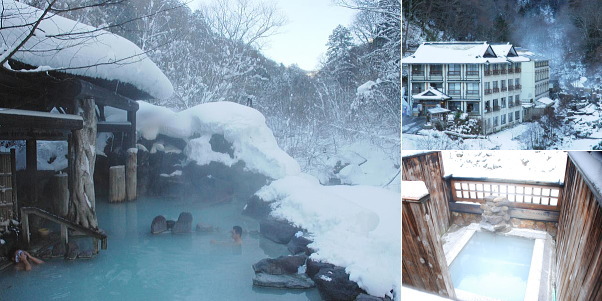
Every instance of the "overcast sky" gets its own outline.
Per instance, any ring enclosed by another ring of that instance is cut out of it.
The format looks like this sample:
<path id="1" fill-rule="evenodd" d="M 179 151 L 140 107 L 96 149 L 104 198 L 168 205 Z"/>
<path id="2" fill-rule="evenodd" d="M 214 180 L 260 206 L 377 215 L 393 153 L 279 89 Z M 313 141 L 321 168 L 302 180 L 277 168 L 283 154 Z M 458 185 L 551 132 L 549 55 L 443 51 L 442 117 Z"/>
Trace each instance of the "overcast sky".
<path id="1" fill-rule="evenodd" d="M 274 0 L 288 20 L 288 24 L 280 29 L 280 34 L 269 38 L 262 51 L 266 56 L 280 63 L 287 65 L 296 64 L 304 70 L 314 70 L 318 67 L 320 60 L 326 51 L 326 43 L 333 29 L 340 24 L 346 26 L 351 24 L 356 11 L 334 5 L 331 0 Z M 207 3 L 212 0 L 193 0 L 189 7 L 196 10 L 200 3 Z"/>

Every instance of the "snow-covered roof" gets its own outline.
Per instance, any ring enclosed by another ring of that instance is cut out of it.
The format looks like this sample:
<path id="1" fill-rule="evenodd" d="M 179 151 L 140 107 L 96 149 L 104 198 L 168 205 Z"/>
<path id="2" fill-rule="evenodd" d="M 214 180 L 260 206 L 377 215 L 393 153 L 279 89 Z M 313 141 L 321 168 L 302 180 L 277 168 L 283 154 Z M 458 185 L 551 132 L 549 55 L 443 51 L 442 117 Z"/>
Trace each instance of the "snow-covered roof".
<path id="1" fill-rule="evenodd" d="M 511 44 L 490 44 L 486 42 L 424 42 L 417 50 L 414 54 L 402 59 L 404 64 L 419 64 L 423 63 L 436 64 L 465 64 L 469 63 L 482 64 L 487 62 L 491 63 L 518 62 L 528 61 L 528 58 L 517 56 L 516 52 Z"/>
<path id="2" fill-rule="evenodd" d="M 451 111 L 449 110 L 444 108 L 438 107 L 434 107 L 436 108 L 431 108 L 427 109 L 428 113 L 430 114 L 434 114 L 447 113 Z"/>
<path id="3" fill-rule="evenodd" d="M 554 104 L 554 100 L 553 100 L 548 97 L 541 97 L 543 98 L 536 99 L 536 101 L 541 103 L 545 105 L 545 106 L 549 106 L 553 104 Z"/>
<path id="4" fill-rule="evenodd" d="M 525 57 L 532 61 L 545 61 L 549 60 L 548 58 L 542 55 L 520 47 L 515 47 L 516 51 L 517 51 L 518 55 Z"/>
<path id="5" fill-rule="evenodd" d="M 583 175 L 586 182 L 598 201 L 599 204 L 602 208 L 602 153 L 595 151 L 588 152 L 584 151 L 573 151 L 569 152 L 569 156 L 581 172 Z"/>
<path id="6" fill-rule="evenodd" d="M 451 99 L 451 97 L 433 87 L 429 87 L 429 89 L 422 92 L 418 94 L 412 96 L 413 99 L 418 100 L 447 100 Z"/>
<path id="7" fill-rule="evenodd" d="M 423 181 L 402 181 L 401 194 L 402 192 L 402 199 L 407 199 L 418 200 L 425 196 L 429 194 L 427 187 Z"/>
<path id="8" fill-rule="evenodd" d="M 143 50 L 130 41 L 118 35 L 69 19 L 56 15 L 48 14 L 40 23 L 34 34 L 27 41 L 11 58 L 19 62 L 36 67 L 36 71 L 48 71 L 57 70 L 71 74 L 108 80 L 116 80 L 124 83 L 128 83 L 155 98 L 169 98 L 173 93 L 173 85 L 163 73 L 148 57 Z M 11 0 L 4 0 L 1 15 L 2 27 L 0 31 L 0 50 L 0 60 L 4 59 L 14 49 L 27 37 L 36 21 L 41 17 L 43 12 L 39 9 Z M 11 68 L 8 64 L 4 64 L 6 68 Z"/>

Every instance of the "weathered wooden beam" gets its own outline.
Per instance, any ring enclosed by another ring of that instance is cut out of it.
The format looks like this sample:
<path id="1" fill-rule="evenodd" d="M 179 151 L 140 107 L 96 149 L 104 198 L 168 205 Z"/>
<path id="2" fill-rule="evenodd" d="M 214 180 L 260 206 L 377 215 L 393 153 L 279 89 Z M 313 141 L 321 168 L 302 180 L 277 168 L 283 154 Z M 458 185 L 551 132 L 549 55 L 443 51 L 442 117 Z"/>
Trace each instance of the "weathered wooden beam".
<path id="1" fill-rule="evenodd" d="M 516 184 L 532 186 L 536 186 L 537 187 L 541 186 L 558 187 L 563 188 L 564 184 L 560 182 L 552 182 L 538 181 L 522 180 L 502 179 L 498 178 L 476 177 L 457 177 L 452 175 L 450 176 L 446 176 L 445 179 L 449 178 L 452 182 L 456 181 L 461 182 L 476 182 L 495 183 Z"/>
<path id="2" fill-rule="evenodd" d="M 107 238 L 106 234 L 105 234 L 93 229 L 89 229 L 61 217 L 57 216 L 39 208 L 33 207 L 21 207 L 22 220 L 28 219 L 28 215 L 33 214 L 53 222 L 57 223 L 61 225 L 65 225 L 66 227 L 75 231 L 78 231 L 88 236 L 103 240 Z"/>
<path id="3" fill-rule="evenodd" d="M 11 182 L 13 187 L 12 192 L 13 211 L 14 217 L 15 219 L 20 220 L 20 213 L 18 209 L 17 187 L 17 180 L 16 159 L 16 151 L 13 147 L 10 151 L 11 161 Z"/>
<path id="4" fill-rule="evenodd" d="M 139 107 L 138 103 L 128 98 L 109 90 L 93 84 L 89 82 L 82 80 L 77 80 L 77 83 L 79 90 L 75 96 L 74 94 L 74 98 L 81 99 L 91 97 L 95 99 L 96 103 L 101 105 L 108 106 L 125 110 L 130 111 L 137 111 Z"/>
<path id="5" fill-rule="evenodd" d="M 114 133 L 116 132 L 125 133 L 129 133 L 130 130 L 132 126 L 130 122 L 109 122 L 103 121 L 105 122 L 98 122 L 97 125 L 97 131 L 100 132 L 110 132 Z"/>
<path id="6" fill-rule="evenodd" d="M 512 207 L 509 211 L 510 217 L 515 218 L 533 220 L 539 221 L 558 222 L 559 216 L 559 212 L 552 210 L 544 210 L 530 209 L 518 208 Z M 458 203 L 454 202 L 449 202 L 450 211 L 455 212 L 475 214 L 479 215 L 483 212 L 479 204 Z"/>
<path id="7" fill-rule="evenodd" d="M 5 129 L 0 128 L 0 140 L 25 140 L 34 139 L 38 140 L 51 141 L 66 140 L 68 135 L 66 131 L 52 130 L 41 130 L 37 129 L 33 130 L 25 129 L 19 129 L 15 128 Z"/>
<path id="8" fill-rule="evenodd" d="M 68 130 L 81 129 L 83 126 L 83 120 L 81 116 L 66 114 L 58 114 L 46 112 L 12 109 L 0 109 L 0 122 L 3 130 L 8 128 L 25 129 L 57 130 Z"/>

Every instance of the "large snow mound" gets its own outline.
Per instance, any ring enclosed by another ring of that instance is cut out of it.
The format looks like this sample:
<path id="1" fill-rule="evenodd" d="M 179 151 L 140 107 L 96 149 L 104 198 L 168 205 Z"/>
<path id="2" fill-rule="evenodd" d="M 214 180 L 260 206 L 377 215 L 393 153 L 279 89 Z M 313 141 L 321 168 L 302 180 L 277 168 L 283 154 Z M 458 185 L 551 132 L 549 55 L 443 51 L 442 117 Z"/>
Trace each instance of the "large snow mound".
<path id="1" fill-rule="evenodd" d="M 295 160 L 279 148 L 272 132 L 266 125 L 264 116 L 258 111 L 252 108 L 231 102 L 216 102 L 201 104 L 186 110 L 177 113 L 163 107 L 155 106 L 139 100 L 139 109 L 137 113 L 137 129 L 144 139 L 155 139 L 160 134 L 185 140 L 189 143 L 184 151 L 188 158 L 202 165 L 212 162 L 220 162 L 229 166 L 241 160 L 244 161 L 248 170 L 258 172 L 274 179 L 282 178 L 288 175 L 294 175 L 300 173 L 300 166 Z M 213 134 L 220 134 L 232 144 L 234 153 L 232 158 L 227 154 L 212 151 L 209 141 Z"/>
<path id="2" fill-rule="evenodd" d="M 130 41 L 118 35 L 69 19 L 57 15 L 49 14 L 40 23 L 33 36 L 13 55 L 12 59 L 37 67 L 39 71 L 60 69 L 66 73 L 109 80 L 116 80 L 130 84 L 156 98 L 169 98 L 173 92 L 172 84 L 156 65 L 150 60 L 143 50 Z M 33 24 L 41 17 L 43 12 L 36 8 L 10 0 L 4 0 L 1 16 L 2 24 L 0 31 L 0 60 L 4 58 L 23 41 L 33 28 Z"/>
<path id="3" fill-rule="evenodd" d="M 322 186 L 316 178 L 306 174 L 293 175 L 273 182 L 256 193 L 257 196 L 266 201 L 274 201 L 272 215 L 279 218 L 283 218 L 307 230 L 312 236 L 314 241 L 310 246 L 317 251 L 310 256 L 315 260 L 328 262 L 345 268 L 351 279 L 370 294 L 377 296 L 390 295 L 390 289 L 398 290 L 400 282 L 401 250 L 400 236 L 401 232 L 400 221 L 401 203 L 399 194 L 386 189 L 370 186 Z"/>

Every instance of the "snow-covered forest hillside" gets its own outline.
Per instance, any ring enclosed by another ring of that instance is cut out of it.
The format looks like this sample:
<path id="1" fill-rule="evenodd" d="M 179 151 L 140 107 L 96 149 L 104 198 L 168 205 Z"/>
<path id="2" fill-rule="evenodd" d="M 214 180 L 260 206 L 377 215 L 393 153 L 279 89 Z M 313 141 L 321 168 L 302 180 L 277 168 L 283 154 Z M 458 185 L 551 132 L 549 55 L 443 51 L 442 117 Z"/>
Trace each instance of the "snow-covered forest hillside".
<path id="1" fill-rule="evenodd" d="M 267 10 L 251 19 L 234 12 L 226 17 L 216 12 L 218 0 L 194 12 L 184 1 L 169 0 L 104 1 L 104 5 L 75 10 L 68 9 L 82 4 L 80 0 L 63 0 L 54 4 L 51 12 L 116 33 L 128 39 L 145 51 L 173 83 L 175 93 L 170 99 L 158 99 L 153 103 L 178 111 L 203 103 L 219 101 L 230 101 L 253 106 L 264 115 L 280 146 L 297 160 L 305 171 L 312 171 L 321 178 L 327 178 L 337 164 L 344 166 L 356 162 L 346 159 L 353 154 L 365 157 L 377 149 L 381 154 L 376 165 L 386 161 L 393 173 L 384 177 L 378 184 L 384 184 L 390 180 L 384 178 L 395 175 L 395 168 L 399 163 L 400 85 L 401 8 L 399 1 L 354 0 L 337 2 L 357 9 L 358 14 L 350 27 L 340 26 L 334 28 L 327 44 L 328 50 L 319 70 L 303 70 L 296 66 L 284 66 L 265 57 L 261 52 L 261 42 L 267 30 L 276 30 L 282 20 L 264 16 L 279 11 Z M 247 11 L 265 9 L 261 1 L 239 1 L 230 2 L 247 6 Z M 46 1 L 26 0 L 27 4 L 43 8 L 47 6 Z M 359 151 L 351 145 L 357 141 L 363 141 Z M 246 30 L 232 31 L 234 23 Z"/>

